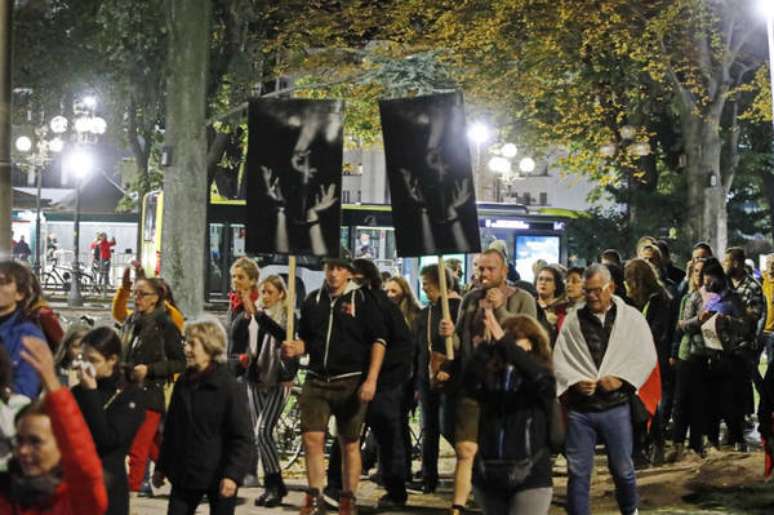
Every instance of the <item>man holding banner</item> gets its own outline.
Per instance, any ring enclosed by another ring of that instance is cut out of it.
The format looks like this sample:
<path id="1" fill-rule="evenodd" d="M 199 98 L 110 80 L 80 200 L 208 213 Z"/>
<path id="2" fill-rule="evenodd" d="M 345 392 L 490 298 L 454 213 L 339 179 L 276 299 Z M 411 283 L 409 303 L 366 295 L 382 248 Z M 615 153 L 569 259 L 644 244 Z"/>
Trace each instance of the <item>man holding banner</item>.
<path id="1" fill-rule="evenodd" d="M 335 417 L 342 456 L 343 489 L 339 501 L 339 514 L 356 513 L 356 493 L 361 472 L 360 437 L 366 414 L 367 403 L 373 399 L 387 341 L 384 319 L 373 298 L 351 281 L 353 269 L 349 257 L 325 258 L 325 284 L 321 289 L 311 293 L 302 304 L 299 339 L 283 342 L 283 356 L 290 358 L 308 354 L 310 358 L 307 378 L 300 397 L 301 423 L 305 452 L 308 489 L 300 514 L 313 515 L 324 512 L 325 506 L 322 494 L 325 479 L 324 454 L 325 433 L 331 416 Z"/>

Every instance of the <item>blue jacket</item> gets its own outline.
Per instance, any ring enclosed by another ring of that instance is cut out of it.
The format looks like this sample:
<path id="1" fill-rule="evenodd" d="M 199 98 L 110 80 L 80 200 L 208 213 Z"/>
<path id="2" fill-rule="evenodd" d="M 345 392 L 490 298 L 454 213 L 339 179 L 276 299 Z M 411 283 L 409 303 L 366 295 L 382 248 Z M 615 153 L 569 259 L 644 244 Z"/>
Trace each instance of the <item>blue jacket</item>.
<path id="1" fill-rule="evenodd" d="M 23 348 L 22 336 L 32 336 L 45 340 L 45 336 L 39 326 L 25 318 L 21 309 L 17 310 L 10 318 L 0 325 L 0 341 L 9 355 L 13 368 L 13 386 L 14 393 L 21 394 L 33 399 L 39 394 L 40 382 L 37 372 L 26 362 L 21 359 L 21 352 Z"/>

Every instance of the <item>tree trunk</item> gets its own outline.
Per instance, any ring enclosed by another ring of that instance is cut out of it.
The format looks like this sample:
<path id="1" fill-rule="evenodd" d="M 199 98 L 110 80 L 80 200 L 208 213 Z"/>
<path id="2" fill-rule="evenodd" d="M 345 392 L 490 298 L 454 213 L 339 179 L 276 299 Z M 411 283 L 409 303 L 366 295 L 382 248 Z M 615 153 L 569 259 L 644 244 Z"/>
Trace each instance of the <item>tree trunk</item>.
<path id="1" fill-rule="evenodd" d="M 713 117 L 705 113 L 701 118 L 681 105 L 681 118 L 687 163 L 686 167 L 688 191 L 688 198 L 686 235 L 691 244 L 701 241 L 707 242 L 718 255 L 725 251 L 727 243 L 727 222 L 726 197 L 720 174 L 721 137 L 719 131 L 719 117 Z"/>
<path id="2" fill-rule="evenodd" d="M 162 275 L 171 285 L 178 303 L 188 317 L 197 317 L 203 310 L 205 275 L 205 250 L 207 194 L 206 145 L 206 96 L 208 73 L 209 42 L 212 14 L 211 0 L 169 0 L 167 16 L 169 31 L 169 75 L 167 79 L 167 118 L 165 138 L 172 151 L 172 164 L 166 171 L 164 179 L 164 201 L 162 259 Z"/>

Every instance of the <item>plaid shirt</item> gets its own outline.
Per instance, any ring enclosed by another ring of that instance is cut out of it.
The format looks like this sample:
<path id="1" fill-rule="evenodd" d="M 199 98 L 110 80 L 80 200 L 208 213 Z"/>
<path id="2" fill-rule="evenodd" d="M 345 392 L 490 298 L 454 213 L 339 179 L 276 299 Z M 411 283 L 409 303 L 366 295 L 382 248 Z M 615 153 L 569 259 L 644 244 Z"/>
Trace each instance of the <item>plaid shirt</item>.
<path id="1" fill-rule="evenodd" d="M 759 320 L 765 315 L 764 310 L 765 305 L 764 300 L 762 286 L 750 275 L 746 273 L 744 277 L 734 289 L 739 296 L 742 303 L 751 322 L 753 336 L 755 336 Z"/>

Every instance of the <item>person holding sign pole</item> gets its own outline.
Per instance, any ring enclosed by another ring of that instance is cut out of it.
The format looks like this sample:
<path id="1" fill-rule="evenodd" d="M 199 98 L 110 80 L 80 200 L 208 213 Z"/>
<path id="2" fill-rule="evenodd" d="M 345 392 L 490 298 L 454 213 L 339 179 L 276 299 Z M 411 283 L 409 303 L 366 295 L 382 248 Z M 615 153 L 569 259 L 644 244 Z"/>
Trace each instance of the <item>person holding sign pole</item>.
<path id="1" fill-rule="evenodd" d="M 300 397 L 301 421 L 305 452 L 308 489 L 300 514 L 305 515 L 324 514 L 325 508 L 322 493 L 324 485 L 324 449 L 325 433 L 331 416 L 335 417 L 338 436 L 343 455 L 342 473 L 344 489 L 339 499 L 339 514 L 357 514 L 355 497 L 361 470 L 360 445 L 359 439 L 365 418 L 367 405 L 374 397 L 379 374 L 386 350 L 387 340 L 384 318 L 373 298 L 351 281 L 353 270 L 350 258 L 344 254 L 341 258 L 325 258 L 325 282 L 322 288 L 309 294 L 302 305 L 298 340 L 283 341 L 283 357 L 288 360 L 308 353 L 309 361 L 307 377 Z"/>
<path id="2" fill-rule="evenodd" d="M 456 326 L 456 333 L 459 337 L 459 362 L 457 374 L 464 374 L 465 367 L 478 345 L 487 340 L 491 340 L 491 335 L 484 325 L 485 309 L 491 309 L 500 324 L 508 317 L 517 314 L 522 314 L 537 318 L 536 303 L 532 295 L 521 289 L 509 286 L 506 281 L 508 267 L 504 256 L 499 250 L 489 248 L 481 254 L 478 261 L 478 268 L 481 287 L 473 290 L 463 298 Z M 452 513 L 462 513 L 471 491 L 471 479 L 473 460 L 477 451 L 479 406 L 468 398 L 458 398 L 454 417 L 455 423 L 454 437 L 457 462 L 455 470 L 454 492 L 452 508 Z M 455 331 L 455 327 L 449 319 L 440 321 L 439 332 L 443 337 L 452 336 Z"/>
<path id="3" fill-rule="evenodd" d="M 422 288 L 430 303 L 416 316 L 415 337 L 417 341 L 416 388 L 419 396 L 422 413 L 422 493 L 434 493 L 438 483 L 438 468 L 439 444 L 441 435 L 453 446 L 454 413 L 452 404 L 455 398 L 436 388 L 432 357 L 444 355 L 444 338 L 439 334 L 438 330 L 442 315 L 438 265 L 432 264 L 422 268 L 420 272 Z M 455 323 L 461 301 L 460 299 L 449 299 L 451 322 Z M 451 282 L 451 272 L 446 268 L 447 282 Z"/>

